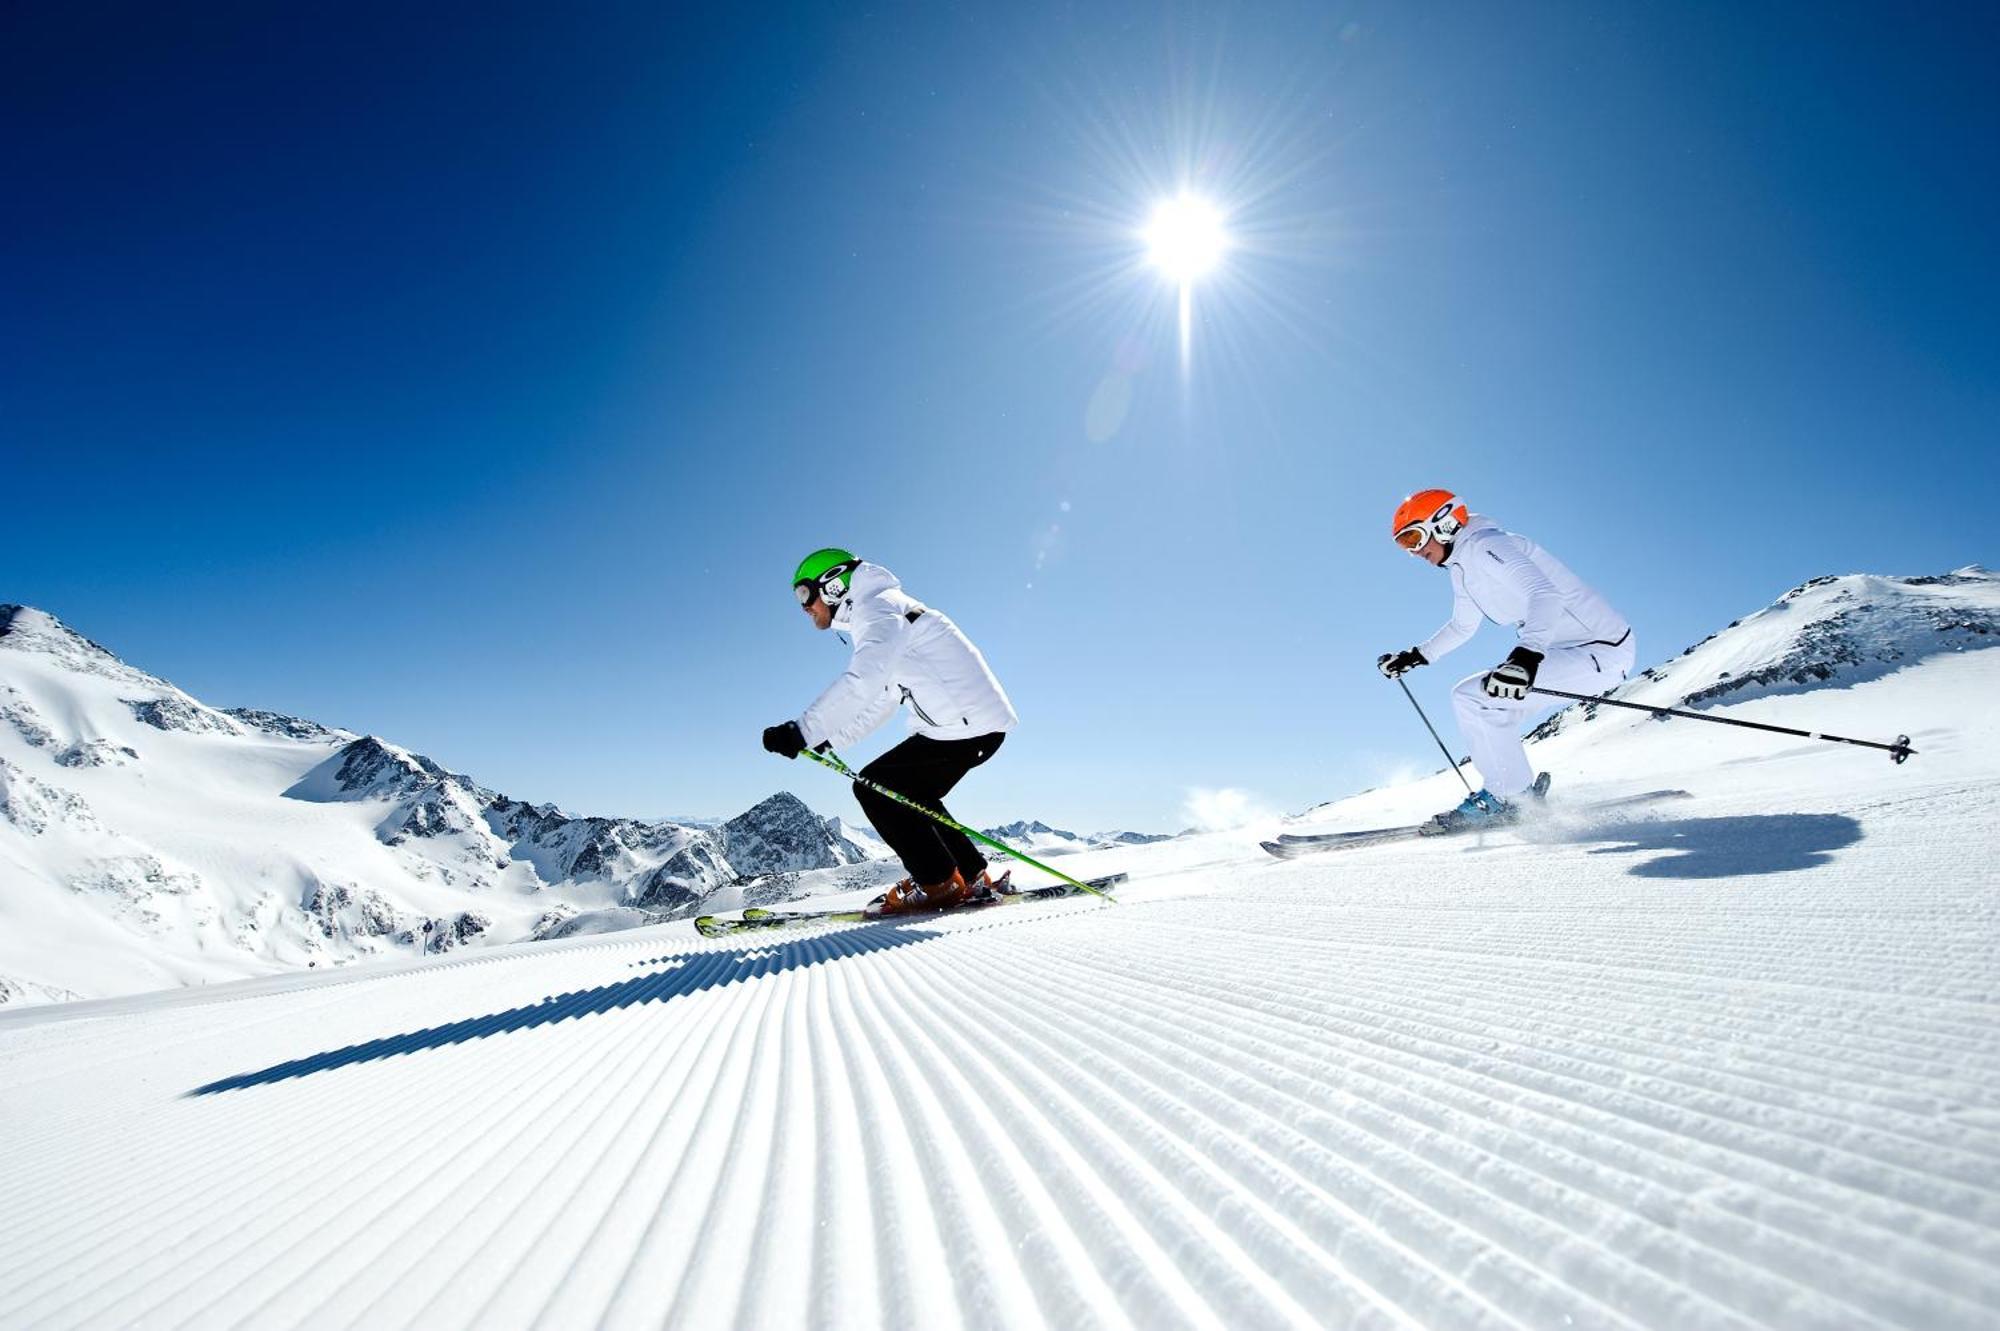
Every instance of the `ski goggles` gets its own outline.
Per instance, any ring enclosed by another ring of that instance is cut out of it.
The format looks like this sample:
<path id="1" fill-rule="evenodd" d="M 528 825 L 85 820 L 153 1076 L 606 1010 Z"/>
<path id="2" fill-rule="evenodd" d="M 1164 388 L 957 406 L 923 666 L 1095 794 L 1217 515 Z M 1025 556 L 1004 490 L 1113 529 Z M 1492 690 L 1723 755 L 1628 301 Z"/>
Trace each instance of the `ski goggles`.
<path id="1" fill-rule="evenodd" d="M 1463 528 L 1454 511 L 1458 506 L 1457 498 L 1451 498 L 1427 518 L 1412 521 L 1397 531 L 1392 538 L 1398 546 L 1413 554 L 1420 551 L 1432 538 L 1449 545 Z"/>
<path id="2" fill-rule="evenodd" d="M 1407 551 L 1414 553 L 1422 548 L 1431 538 L 1433 534 L 1429 522 L 1418 522 L 1407 525 L 1396 533 L 1393 538 L 1396 544 Z"/>

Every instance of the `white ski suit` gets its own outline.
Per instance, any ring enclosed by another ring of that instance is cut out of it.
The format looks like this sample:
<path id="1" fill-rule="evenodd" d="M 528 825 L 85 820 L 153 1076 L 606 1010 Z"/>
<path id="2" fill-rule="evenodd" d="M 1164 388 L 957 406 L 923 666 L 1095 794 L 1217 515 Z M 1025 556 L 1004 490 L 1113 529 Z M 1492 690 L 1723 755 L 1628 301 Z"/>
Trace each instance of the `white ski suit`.
<path id="1" fill-rule="evenodd" d="M 894 575 L 877 564 L 861 562 L 850 579 L 850 590 L 834 613 L 833 627 L 850 638 L 854 651 L 847 668 L 805 712 L 798 722 L 807 747 L 826 743 L 844 749 L 873 731 L 900 702 L 910 704 L 909 732 L 940 740 L 968 739 L 1011 730 L 1019 721 L 1010 701 L 977 648 L 947 616 L 907 595 Z"/>
<path id="2" fill-rule="evenodd" d="M 1600 694 L 1626 679 L 1635 660 L 1633 634 L 1626 620 L 1552 555 L 1527 538 L 1505 531 L 1488 519 L 1474 514 L 1456 539 L 1446 565 L 1454 588 L 1452 619 L 1418 648 L 1433 663 L 1470 639 L 1483 618 L 1516 628 L 1522 646 L 1543 654 L 1535 685 L 1572 692 Z M 1522 715 L 1549 702 L 1533 694 L 1519 702 L 1486 696 L 1482 671 L 1461 681 L 1453 690 L 1453 708 L 1488 792 L 1506 799 L 1526 789 L 1534 779 L 1518 731 Z"/>

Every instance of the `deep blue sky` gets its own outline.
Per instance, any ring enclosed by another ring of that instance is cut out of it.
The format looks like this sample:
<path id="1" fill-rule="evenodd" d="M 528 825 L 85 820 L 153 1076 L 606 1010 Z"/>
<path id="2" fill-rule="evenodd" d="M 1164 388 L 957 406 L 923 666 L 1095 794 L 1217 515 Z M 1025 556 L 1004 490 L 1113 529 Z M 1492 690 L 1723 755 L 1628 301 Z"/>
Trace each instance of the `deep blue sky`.
<path id="1" fill-rule="evenodd" d="M 1992 557 L 2000 367 L 2000 120 L 1992 7 L 1711 4 L 761 7 L 628 5 L 13 6 L 1 34 L 0 599 L 34 603 L 214 704 L 267 706 L 385 735 L 510 793 L 591 813 L 730 813 L 782 785 L 849 813 L 835 784 L 761 753 L 758 730 L 799 711 L 845 658 L 795 611 L 786 578 L 802 552 L 837 542 L 888 565 L 980 641 L 1024 715 L 1021 732 L 958 801 L 966 817 L 1174 828 L 1188 788 L 1233 786 L 1291 808 L 1427 762 L 1430 743 L 1371 664 L 1443 619 L 1447 583 L 1387 544 L 1388 510 L 1409 489 L 1442 484 L 1555 550 L 1635 619 L 1647 663 L 1824 571 L 1934 571 Z M 1171 289 L 1135 261 L 1150 202 L 1186 182 L 1228 209 L 1242 245 L 1196 299 L 1191 365 L 1179 366 Z M 1507 648 L 1496 630 L 1413 680 L 1427 700 Z"/>

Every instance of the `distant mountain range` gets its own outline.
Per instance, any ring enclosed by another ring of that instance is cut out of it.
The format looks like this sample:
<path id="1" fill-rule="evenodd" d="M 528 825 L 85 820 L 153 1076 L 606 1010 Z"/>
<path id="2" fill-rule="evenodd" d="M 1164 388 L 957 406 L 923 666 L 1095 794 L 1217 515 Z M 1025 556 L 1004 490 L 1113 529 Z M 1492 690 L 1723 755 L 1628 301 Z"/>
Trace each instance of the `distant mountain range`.
<path id="1" fill-rule="evenodd" d="M 504 795 L 387 740 L 268 711 L 214 708 L 123 661 L 42 611 L 0 604 L 0 1001 L 118 993 L 401 953 L 438 952 L 471 944 L 563 936 L 580 919 L 614 909 L 623 924 L 691 916 L 711 892 L 757 878 L 855 864 L 881 852 L 873 837 L 854 837 L 789 793 L 778 793 L 731 819 L 706 826 L 580 815 Z"/>
<path id="2" fill-rule="evenodd" d="M 1081 834 L 1052 827 L 1038 820 L 1020 820 L 985 830 L 986 835 L 1039 857 L 1050 855 L 1154 843 L 1170 839 L 1172 834 L 1153 834 L 1130 832 L 1109 832 Z"/>

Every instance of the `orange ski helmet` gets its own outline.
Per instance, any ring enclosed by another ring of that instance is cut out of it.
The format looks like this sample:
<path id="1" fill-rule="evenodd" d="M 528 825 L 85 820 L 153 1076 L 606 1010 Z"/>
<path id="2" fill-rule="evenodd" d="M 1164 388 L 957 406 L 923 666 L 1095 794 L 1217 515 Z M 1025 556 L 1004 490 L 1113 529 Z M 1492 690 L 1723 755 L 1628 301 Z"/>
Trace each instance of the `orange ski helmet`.
<path id="1" fill-rule="evenodd" d="M 1434 538 L 1444 545 L 1450 545 L 1468 519 L 1467 509 L 1452 492 L 1442 489 L 1425 489 L 1410 495 L 1397 506 L 1392 519 L 1392 537 L 1399 546 L 1413 554 Z"/>

